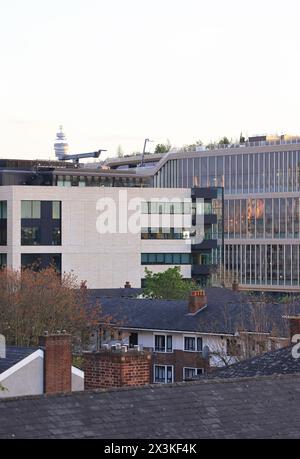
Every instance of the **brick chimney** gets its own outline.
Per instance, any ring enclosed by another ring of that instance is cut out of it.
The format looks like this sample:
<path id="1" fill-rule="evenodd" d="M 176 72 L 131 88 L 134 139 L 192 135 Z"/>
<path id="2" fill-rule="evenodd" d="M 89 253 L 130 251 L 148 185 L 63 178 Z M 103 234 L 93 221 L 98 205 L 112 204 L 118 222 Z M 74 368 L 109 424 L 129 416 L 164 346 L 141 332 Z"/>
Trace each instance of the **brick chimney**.
<path id="1" fill-rule="evenodd" d="M 64 332 L 55 334 L 44 335 L 39 338 L 39 345 L 44 351 L 44 393 L 49 394 L 72 392 L 72 378 L 71 371 L 72 363 L 71 340 L 71 335 Z"/>
<path id="2" fill-rule="evenodd" d="M 203 290 L 198 290 L 196 291 L 192 291 L 189 298 L 188 309 L 188 313 L 190 314 L 194 314 L 198 312 L 200 310 L 207 306 L 207 296 L 205 291 Z"/>
<path id="3" fill-rule="evenodd" d="M 131 285 L 129 281 L 126 281 L 125 286 L 124 284 L 124 288 L 131 288 Z"/>
<path id="4" fill-rule="evenodd" d="M 151 380 L 151 365 L 152 357 L 150 352 L 132 350 L 124 347 L 119 350 L 105 349 L 95 352 L 84 352 L 84 358 L 83 369 L 85 376 L 85 390 L 93 389 L 117 387 L 132 386 L 141 386 L 150 384 Z"/>

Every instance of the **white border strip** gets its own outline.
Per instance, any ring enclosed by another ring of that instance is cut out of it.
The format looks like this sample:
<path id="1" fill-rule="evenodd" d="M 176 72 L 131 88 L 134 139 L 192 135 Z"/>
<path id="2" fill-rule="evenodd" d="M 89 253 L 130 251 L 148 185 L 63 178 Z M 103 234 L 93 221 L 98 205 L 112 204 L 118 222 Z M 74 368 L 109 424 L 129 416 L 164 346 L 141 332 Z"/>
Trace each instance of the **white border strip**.
<path id="1" fill-rule="evenodd" d="M 0 375 L 0 382 L 5 380 L 7 378 L 27 365 L 39 357 L 43 358 L 44 360 L 44 353 L 42 350 L 38 349 L 31 354 L 20 361 L 2 373 Z"/>

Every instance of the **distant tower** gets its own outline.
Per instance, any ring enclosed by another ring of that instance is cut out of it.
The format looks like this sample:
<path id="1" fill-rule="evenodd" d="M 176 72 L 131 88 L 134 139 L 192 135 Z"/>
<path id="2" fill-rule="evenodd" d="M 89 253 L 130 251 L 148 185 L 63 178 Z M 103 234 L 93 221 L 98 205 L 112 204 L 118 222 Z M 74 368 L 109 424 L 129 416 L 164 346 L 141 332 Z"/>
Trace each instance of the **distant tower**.
<path id="1" fill-rule="evenodd" d="M 60 130 L 56 135 L 56 139 L 54 144 L 54 148 L 56 157 L 60 160 L 63 159 L 64 156 L 68 154 L 68 144 L 66 140 L 65 134 L 63 132 L 63 127 L 62 124 L 59 128 Z"/>

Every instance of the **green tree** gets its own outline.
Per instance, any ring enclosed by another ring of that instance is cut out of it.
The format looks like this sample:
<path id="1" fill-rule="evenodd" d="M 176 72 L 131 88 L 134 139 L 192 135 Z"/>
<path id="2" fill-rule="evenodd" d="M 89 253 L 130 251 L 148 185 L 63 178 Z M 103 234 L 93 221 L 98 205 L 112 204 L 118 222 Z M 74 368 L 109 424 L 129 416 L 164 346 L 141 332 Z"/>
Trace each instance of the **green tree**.
<path id="1" fill-rule="evenodd" d="M 165 143 L 167 144 L 158 144 L 156 145 L 154 153 L 164 154 L 165 153 L 169 152 L 171 148 L 171 146 L 170 142 Z"/>
<path id="2" fill-rule="evenodd" d="M 230 144 L 230 143 L 229 139 L 225 136 L 224 137 L 220 139 L 219 144 L 222 145 L 226 145 Z"/>
<path id="3" fill-rule="evenodd" d="M 167 269 L 166 271 L 158 273 L 154 273 L 145 267 L 146 276 L 145 277 L 145 287 L 143 292 L 146 297 L 158 299 L 186 299 L 189 295 L 192 290 L 197 290 L 197 284 L 192 280 L 185 280 L 181 274 L 180 267 L 176 266 L 176 267 Z"/>

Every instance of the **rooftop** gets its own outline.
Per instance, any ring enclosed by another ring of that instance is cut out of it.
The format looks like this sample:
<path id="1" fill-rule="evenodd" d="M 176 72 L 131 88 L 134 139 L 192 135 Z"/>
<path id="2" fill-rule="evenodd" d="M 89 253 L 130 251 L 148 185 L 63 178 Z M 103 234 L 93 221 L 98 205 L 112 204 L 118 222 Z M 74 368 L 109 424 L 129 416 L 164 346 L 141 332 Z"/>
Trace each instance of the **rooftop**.
<path id="1" fill-rule="evenodd" d="M 38 349 L 36 348 L 28 347 L 24 347 L 6 346 L 6 358 L 0 358 L 0 374 L 7 370 L 30 355 Z"/>
<path id="2" fill-rule="evenodd" d="M 261 332 L 267 333 L 276 330 L 280 332 L 280 336 L 288 336 L 288 330 L 286 321 L 283 316 L 291 312 L 300 313 L 300 304 L 290 307 L 284 304 L 268 304 L 260 306 L 256 303 L 251 303 L 245 294 L 222 288 L 213 287 L 206 289 L 208 299 L 206 307 L 194 315 L 188 314 L 188 300 L 180 300 L 142 299 L 138 298 L 118 297 L 110 298 L 96 294 L 91 296 L 91 307 L 97 298 L 102 306 L 102 313 L 112 316 L 113 320 L 120 324 L 120 328 L 178 331 L 224 334 L 234 334 L 238 329 L 257 332 L 259 326 Z"/>
<path id="3" fill-rule="evenodd" d="M 295 359 L 292 354 L 292 346 L 288 346 L 288 347 L 265 353 L 265 354 L 248 359 L 224 368 L 221 368 L 206 376 L 210 378 L 236 378 L 249 377 L 268 376 L 276 374 L 291 374 L 300 373 L 300 358 Z"/>
<path id="4" fill-rule="evenodd" d="M 42 396 L 12 399 L 4 399 L 0 401 L 0 438 L 44 438 L 69 439 L 73 438 L 126 439 L 152 438 L 156 439 L 249 438 L 300 438 L 300 375 L 285 375 L 254 378 L 208 380 L 159 386 L 153 385 L 144 387 L 107 390 L 51 396 Z"/>

